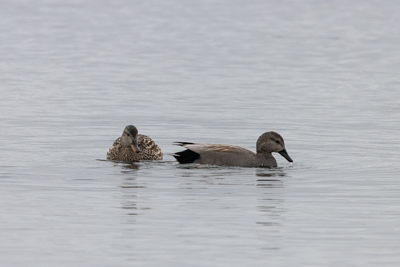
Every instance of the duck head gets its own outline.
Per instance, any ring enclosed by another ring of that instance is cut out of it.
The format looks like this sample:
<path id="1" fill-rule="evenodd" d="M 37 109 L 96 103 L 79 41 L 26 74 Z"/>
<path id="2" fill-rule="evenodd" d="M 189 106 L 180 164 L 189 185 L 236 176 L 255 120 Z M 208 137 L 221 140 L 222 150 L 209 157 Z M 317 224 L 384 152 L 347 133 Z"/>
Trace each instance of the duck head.
<path id="1" fill-rule="evenodd" d="M 283 139 L 278 133 L 274 132 L 270 131 L 272 132 L 266 132 L 259 137 L 256 144 L 257 148 L 257 153 L 269 153 L 276 152 L 280 154 L 286 159 L 290 162 L 294 162 L 293 161 L 288 154 L 285 148 L 284 140 Z"/>
<path id="2" fill-rule="evenodd" d="M 122 147 L 127 148 L 131 147 L 134 152 L 139 153 L 140 151 L 139 147 L 138 146 L 138 131 L 136 127 L 132 125 L 127 125 L 129 126 L 126 126 L 121 137 L 121 143 Z"/>

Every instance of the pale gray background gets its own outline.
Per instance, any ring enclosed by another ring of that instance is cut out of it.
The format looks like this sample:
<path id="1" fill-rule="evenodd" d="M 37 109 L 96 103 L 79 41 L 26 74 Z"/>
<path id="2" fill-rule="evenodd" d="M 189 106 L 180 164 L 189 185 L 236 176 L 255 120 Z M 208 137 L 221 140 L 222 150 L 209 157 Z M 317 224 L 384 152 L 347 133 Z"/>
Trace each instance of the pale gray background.
<path id="1" fill-rule="evenodd" d="M 399 180 L 400 56 L 400 3 L 396 1 L 156 1 L 11 1 L 0 2 L 0 266 L 342 266 L 400 266 L 400 184 Z M 167 154 L 181 149 L 172 145 L 173 140 L 235 144 L 254 150 L 257 137 L 270 129 L 279 132 L 285 139 L 288 152 L 295 162 L 292 166 L 277 153 L 278 169 L 262 169 L 180 166 Z M 128 164 L 105 161 L 106 152 L 128 123 L 136 125 L 141 133 L 150 135 L 165 152 L 164 161 L 139 163 L 134 170 Z"/>

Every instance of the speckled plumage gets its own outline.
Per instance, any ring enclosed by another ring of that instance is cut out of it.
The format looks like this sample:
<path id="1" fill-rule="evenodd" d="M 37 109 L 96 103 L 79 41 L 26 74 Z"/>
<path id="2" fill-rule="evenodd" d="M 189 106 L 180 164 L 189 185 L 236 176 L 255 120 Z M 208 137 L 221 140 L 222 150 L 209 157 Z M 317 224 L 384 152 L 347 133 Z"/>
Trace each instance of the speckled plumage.
<path id="1" fill-rule="evenodd" d="M 136 162 L 142 160 L 162 160 L 163 156 L 162 152 L 158 145 L 149 137 L 145 135 L 138 134 L 138 145 L 140 149 L 139 153 L 134 152 L 130 147 L 126 148 L 122 147 L 121 142 L 121 137 L 117 138 L 112 145 L 107 153 L 107 160 L 118 160 L 130 162 Z"/>

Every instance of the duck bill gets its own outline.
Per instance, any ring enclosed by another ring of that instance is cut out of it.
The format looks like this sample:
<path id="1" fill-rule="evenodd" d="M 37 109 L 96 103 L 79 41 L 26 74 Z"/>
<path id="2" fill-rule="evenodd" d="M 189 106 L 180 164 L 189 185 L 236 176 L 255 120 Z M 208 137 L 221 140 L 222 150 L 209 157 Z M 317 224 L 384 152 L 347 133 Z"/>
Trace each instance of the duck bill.
<path id="1" fill-rule="evenodd" d="M 284 149 L 278 152 L 280 155 L 281 155 L 290 162 L 294 162 L 293 161 L 288 154 L 286 150 L 287 149 Z"/>
<path id="2" fill-rule="evenodd" d="M 131 148 L 132 148 L 134 152 L 139 153 L 140 151 L 139 147 L 138 146 L 136 139 L 135 141 L 133 141 L 132 145 L 131 143 Z"/>

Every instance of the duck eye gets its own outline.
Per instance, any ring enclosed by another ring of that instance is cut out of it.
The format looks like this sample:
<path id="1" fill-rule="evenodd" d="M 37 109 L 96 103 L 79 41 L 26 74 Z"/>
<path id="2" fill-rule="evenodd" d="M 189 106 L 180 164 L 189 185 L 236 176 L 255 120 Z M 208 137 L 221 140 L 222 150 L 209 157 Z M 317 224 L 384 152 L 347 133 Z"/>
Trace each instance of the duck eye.
<path id="1" fill-rule="evenodd" d="M 127 134 L 127 136 L 130 136 L 130 134 Z"/>
<path id="2" fill-rule="evenodd" d="M 278 144 L 280 144 L 280 141 L 278 140 L 274 141 Z"/>

